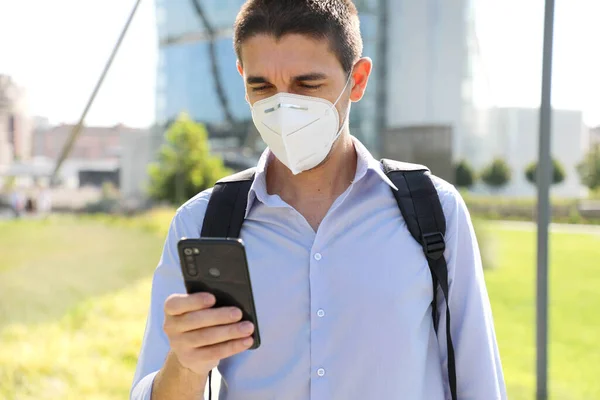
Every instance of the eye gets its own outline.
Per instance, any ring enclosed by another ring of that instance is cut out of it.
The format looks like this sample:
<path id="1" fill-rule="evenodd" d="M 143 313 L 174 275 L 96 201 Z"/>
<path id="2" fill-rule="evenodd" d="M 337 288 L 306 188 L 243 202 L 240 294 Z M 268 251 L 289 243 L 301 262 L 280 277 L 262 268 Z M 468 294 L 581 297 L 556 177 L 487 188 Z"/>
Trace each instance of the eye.
<path id="1" fill-rule="evenodd" d="M 253 92 L 258 92 L 263 91 L 268 89 L 270 87 L 267 85 L 262 85 L 264 86 L 254 87 L 252 89 Z"/>
<path id="2" fill-rule="evenodd" d="M 321 88 L 323 86 L 322 84 L 314 85 L 303 84 L 299 84 L 300 87 L 312 90 L 315 90 Z"/>

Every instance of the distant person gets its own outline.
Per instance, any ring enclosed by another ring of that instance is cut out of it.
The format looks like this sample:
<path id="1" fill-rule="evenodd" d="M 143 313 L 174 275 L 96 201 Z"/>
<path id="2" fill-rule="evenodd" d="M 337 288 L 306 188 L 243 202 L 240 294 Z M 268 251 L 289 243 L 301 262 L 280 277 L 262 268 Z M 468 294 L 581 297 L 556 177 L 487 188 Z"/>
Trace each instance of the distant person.
<path id="1" fill-rule="evenodd" d="M 506 398 L 504 380 L 478 248 L 467 208 L 454 186 L 410 166 L 393 162 L 382 165 L 349 131 L 350 103 L 361 101 L 374 65 L 370 59 L 363 57 L 357 10 L 351 0 L 247 0 L 234 24 L 234 42 L 254 124 L 268 146 L 253 175 L 245 172 L 219 187 L 241 188 L 237 179 L 252 179 L 250 190 L 238 197 L 246 208 L 241 236 L 246 246 L 262 341 L 259 349 L 248 351 L 254 326 L 240 322 L 241 311 L 229 308 L 212 308 L 215 298 L 207 293 L 186 295 L 176 248 L 181 237 L 199 237 L 209 201 L 222 198 L 224 191 L 205 190 L 182 206 L 174 217 L 153 281 L 150 311 L 130 398 L 136 400 L 201 399 L 210 370 L 218 368 L 222 376 L 220 400 L 394 400 L 491 400 Z M 432 280 L 433 264 L 448 272 L 443 280 Z M 431 233 L 430 226 L 440 226 L 445 219 L 446 228 Z M 199 81 L 211 80 L 211 76 L 198 76 Z M 405 201 L 399 211 L 399 197 Z"/>
<path id="2" fill-rule="evenodd" d="M 38 212 L 41 216 L 46 216 L 51 213 L 52 207 L 52 202 L 50 189 L 44 186 L 40 186 L 37 196 L 37 201 L 36 199 Z"/>
<path id="3" fill-rule="evenodd" d="M 35 204 L 35 202 L 33 196 L 29 195 L 26 197 L 26 201 L 25 210 L 27 213 L 34 213 L 36 209 Z"/>
<path id="4" fill-rule="evenodd" d="M 24 210 L 25 206 L 24 198 L 22 194 L 19 189 L 15 188 L 11 193 L 10 199 L 11 205 L 11 207 L 16 218 L 19 218 L 22 214 Z"/>

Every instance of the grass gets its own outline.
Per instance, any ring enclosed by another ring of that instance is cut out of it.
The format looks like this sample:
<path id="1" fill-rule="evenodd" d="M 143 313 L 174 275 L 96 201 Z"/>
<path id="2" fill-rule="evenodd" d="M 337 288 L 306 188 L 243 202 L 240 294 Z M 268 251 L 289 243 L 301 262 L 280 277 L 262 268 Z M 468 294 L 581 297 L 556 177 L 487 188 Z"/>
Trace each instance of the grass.
<path id="1" fill-rule="evenodd" d="M 154 215 L 130 219 L 57 217 L 42 221 L 0 222 L 0 339 L 0 399 L 11 400 L 50 399 L 121 399 L 126 397 L 140 345 L 149 300 L 150 278 L 159 258 L 171 212 L 161 211 Z"/>
<path id="2" fill-rule="evenodd" d="M 151 275 L 159 256 L 172 211 L 164 210 L 153 215 L 126 219 L 101 216 L 78 218 L 62 216 L 45 221 L 25 221 L 0 223 L 0 354 L 0 399 L 12 400 L 49 399 L 122 399 L 127 397 L 140 345 L 148 306 Z M 594 290 L 600 286 L 600 272 L 596 269 L 600 236 L 554 233 L 552 237 L 551 272 L 551 399 L 570 400 L 600 398 L 600 354 L 597 343 L 600 326 L 600 298 Z M 486 272 L 510 399 L 533 399 L 535 382 L 534 279 L 534 232 L 501 229 L 494 228 L 489 234 L 498 267 Z"/>
<path id="3" fill-rule="evenodd" d="M 80 301 L 117 290 L 151 274 L 160 255 L 163 238 L 148 227 L 145 218 L 132 219 L 110 225 L 96 221 L 71 217 L 54 217 L 44 221 L 30 220 L 0 224 L 0 311 L 0 327 L 12 323 L 32 323 L 55 318 L 63 314 Z M 143 229 L 133 230 L 136 224 Z"/>
<path id="4" fill-rule="evenodd" d="M 597 378 L 600 373 L 600 353 L 597 342 L 600 329 L 600 317 L 597 310 L 600 306 L 600 297 L 597 290 L 600 284 L 600 272 L 597 267 L 600 243 L 600 235 L 583 235 L 567 233 L 554 233 L 551 237 L 550 274 L 550 391 L 553 399 L 567 400 L 600 398 L 600 383 Z M 497 334 L 509 392 L 509 399 L 532 399 L 535 385 L 535 252 L 536 246 L 534 232 L 497 229 L 494 234 L 496 256 L 500 259 L 500 268 L 486 272 L 486 279 L 494 313 Z"/>

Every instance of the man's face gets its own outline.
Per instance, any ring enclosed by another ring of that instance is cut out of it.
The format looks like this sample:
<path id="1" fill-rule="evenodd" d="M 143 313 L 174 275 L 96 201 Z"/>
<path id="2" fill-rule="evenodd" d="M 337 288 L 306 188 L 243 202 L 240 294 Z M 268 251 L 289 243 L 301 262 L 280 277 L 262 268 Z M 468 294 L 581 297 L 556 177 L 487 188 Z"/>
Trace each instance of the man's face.
<path id="1" fill-rule="evenodd" d="M 343 90 L 348 78 L 339 60 L 331 50 L 328 39 L 319 40 L 299 34 L 288 34 L 277 40 L 271 35 L 258 35 L 250 38 L 243 43 L 241 50 L 241 63 L 238 63 L 238 69 L 246 84 L 247 98 L 250 105 L 281 92 L 322 98 L 334 103 Z M 363 95 L 371 69 L 371 60 L 364 58 L 356 63 L 351 73 L 352 77 L 345 92 L 336 105 L 340 118 L 343 119 L 349 106 L 349 101 L 358 101 Z"/>

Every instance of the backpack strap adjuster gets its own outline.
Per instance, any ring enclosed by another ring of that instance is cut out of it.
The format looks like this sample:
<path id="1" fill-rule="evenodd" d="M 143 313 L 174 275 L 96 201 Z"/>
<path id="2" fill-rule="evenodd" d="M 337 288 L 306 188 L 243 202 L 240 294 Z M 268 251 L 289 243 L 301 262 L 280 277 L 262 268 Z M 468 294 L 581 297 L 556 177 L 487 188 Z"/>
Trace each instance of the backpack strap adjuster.
<path id="1" fill-rule="evenodd" d="M 443 256 L 446 247 L 444 235 L 440 232 L 436 232 L 432 233 L 422 234 L 422 242 L 425 254 L 429 259 L 437 260 Z"/>

